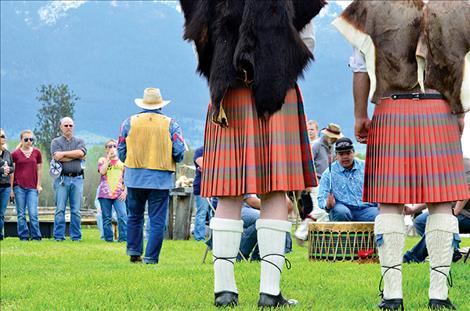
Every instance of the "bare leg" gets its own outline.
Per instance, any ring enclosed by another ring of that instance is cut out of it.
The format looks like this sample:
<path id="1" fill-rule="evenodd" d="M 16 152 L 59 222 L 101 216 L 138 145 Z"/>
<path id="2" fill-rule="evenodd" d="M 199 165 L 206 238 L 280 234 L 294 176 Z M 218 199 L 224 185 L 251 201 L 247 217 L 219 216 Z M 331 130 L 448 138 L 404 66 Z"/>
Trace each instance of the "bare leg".
<path id="1" fill-rule="evenodd" d="M 239 220 L 240 218 L 241 213 L 241 209 L 243 201 L 242 197 L 219 197 L 219 200 L 215 214 L 215 217 L 220 218 Z"/>
<path id="2" fill-rule="evenodd" d="M 397 214 L 401 215 L 403 212 L 404 205 L 402 204 L 388 204 L 382 203 L 379 205 L 380 213 L 381 214 Z"/>
<path id="3" fill-rule="evenodd" d="M 260 212 L 260 219 L 268 219 L 287 220 L 288 216 L 286 196 L 285 192 L 272 192 L 262 196 L 261 200 L 262 200 Z"/>

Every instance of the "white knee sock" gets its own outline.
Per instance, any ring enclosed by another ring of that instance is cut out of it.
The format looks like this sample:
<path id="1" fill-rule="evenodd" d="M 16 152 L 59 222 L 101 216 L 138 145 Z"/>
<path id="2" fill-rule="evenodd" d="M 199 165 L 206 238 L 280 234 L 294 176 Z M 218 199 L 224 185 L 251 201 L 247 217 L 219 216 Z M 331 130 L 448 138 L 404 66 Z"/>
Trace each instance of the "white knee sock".
<path id="1" fill-rule="evenodd" d="M 234 272 L 234 263 L 239 249 L 241 237 L 243 230 L 243 220 L 237 220 L 218 218 L 213 217 L 210 222 L 210 227 L 213 231 L 212 235 L 213 243 L 214 279 L 214 292 L 217 293 L 224 291 L 228 291 L 238 293 L 235 281 Z M 227 258 L 225 259 L 216 259 L 218 258 Z"/>
<path id="2" fill-rule="evenodd" d="M 376 217 L 375 224 L 375 235 L 382 235 L 382 239 L 377 239 L 377 245 L 379 256 L 381 267 L 382 265 L 381 271 L 383 278 L 384 289 L 383 296 L 384 299 L 403 299 L 402 286 L 402 276 L 401 267 L 405 242 L 405 229 L 404 216 L 395 214 L 381 214 Z"/>
<path id="3" fill-rule="evenodd" d="M 280 292 L 280 285 L 281 273 L 285 260 L 284 256 L 285 250 L 286 232 L 290 232 L 291 227 L 291 223 L 288 221 L 268 219 L 258 219 L 256 223 L 258 241 L 260 256 L 262 259 L 261 264 L 260 287 L 260 292 L 272 295 L 278 295 Z"/>
<path id="4" fill-rule="evenodd" d="M 430 276 L 429 299 L 435 299 L 446 300 L 448 297 L 447 276 L 449 275 L 453 254 L 453 242 L 454 234 L 459 232 L 458 225 L 458 221 L 455 216 L 447 214 L 433 214 L 428 217 L 426 225 L 425 238 L 429 256 L 430 270 Z M 434 268 L 440 272 L 431 269 Z"/>

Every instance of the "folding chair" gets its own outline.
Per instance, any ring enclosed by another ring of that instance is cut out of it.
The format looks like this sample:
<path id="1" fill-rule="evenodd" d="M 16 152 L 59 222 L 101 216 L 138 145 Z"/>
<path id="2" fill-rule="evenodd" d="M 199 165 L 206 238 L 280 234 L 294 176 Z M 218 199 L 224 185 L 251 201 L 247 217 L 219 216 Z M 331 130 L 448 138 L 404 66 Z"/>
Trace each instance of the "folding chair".
<path id="1" fill-rule="evenodd" d="M 207 242 L 211 240 L 212 238 L 212 230 L 210 230 L 209 236 L 206 242 L 207 245 L 202 261 L 203 265 L 204 264 L 208 253 L 211 249 L 211 247 Z M 210 199 L 208 198 L 204 198 L 206 199 L 211 210 L 213 215 L 215 215 L 215 209 Z M 238 253 L 244 261 L 248 261 L 247 260 L 242 253 L 238 249 Z"/>

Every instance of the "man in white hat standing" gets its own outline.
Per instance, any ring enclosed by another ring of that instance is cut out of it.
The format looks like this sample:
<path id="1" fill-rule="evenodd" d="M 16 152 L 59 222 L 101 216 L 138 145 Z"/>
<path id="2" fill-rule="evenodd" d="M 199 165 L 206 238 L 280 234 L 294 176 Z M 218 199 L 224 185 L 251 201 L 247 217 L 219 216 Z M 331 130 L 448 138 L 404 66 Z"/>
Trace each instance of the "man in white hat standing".
<path id="1" fill-rule="evenodd" d="M 174 173 L 176 169 L 176 163 L 183 161 L 185 145 L 180 126 L 171 118 L 163 114 L 161 109 L 170 102 L 163 100 L 159 88 L 145 88 L 143 99 L 135 99 L 136 105 L 144 110 L 134 115 L 125 120 L 121 127 L 121 133 L 118 144 L 118 152 L 120 160 L 125 163 L 124 183 L 128 190 L 127 253 L 130 257 L 131 262 L 142 262 L 143 244 L 143 227 L 145 206 L 148 202 L 148 211 L 150 222 L 150 231 L 143 261 L 148 264 L 157 264 L 164 236 L 165 223 L 169 201 L 169 192 L 174 186 Z"/>

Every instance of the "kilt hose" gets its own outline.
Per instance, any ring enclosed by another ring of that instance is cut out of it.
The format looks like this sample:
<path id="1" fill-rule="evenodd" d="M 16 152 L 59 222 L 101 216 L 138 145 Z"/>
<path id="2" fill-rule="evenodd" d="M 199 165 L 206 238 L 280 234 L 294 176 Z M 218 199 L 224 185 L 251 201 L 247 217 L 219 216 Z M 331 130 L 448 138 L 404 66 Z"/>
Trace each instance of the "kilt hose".
<path id="1" fill-rule="evenodd" d="M 390 203 L 399 204 L 448 202 L 466 199 L 470 196 L 464 173 L 463 157 L 457 117 L 451 114 L 450 107 L 444 99 L 425 99 L 417 100 L 384 98 L 376 105 L 368 136 L 363 200 L 367 202 Z"/>
<path id="2" fill-rule="evenodd" d="M 205 130 L 202 180 L 201 185 L 201 196 L 205 197 L 222 196 L 241 196 L 245 194 L 263 194 L 275 191 L 286 191 L 303 190 L 308 187 L 317 186 L 317 181 L 306 126 L 306 118 L 299 89 L 290 89 L 287 93 L 281 110 L 266 118 L 259 118 L 255 107 L 251 89 L 246 87 L 229 88 L 221 104 L 228 119 L 228 127 L 223 127 L 211 121 L 211 104 L 209 104 Z"/>

